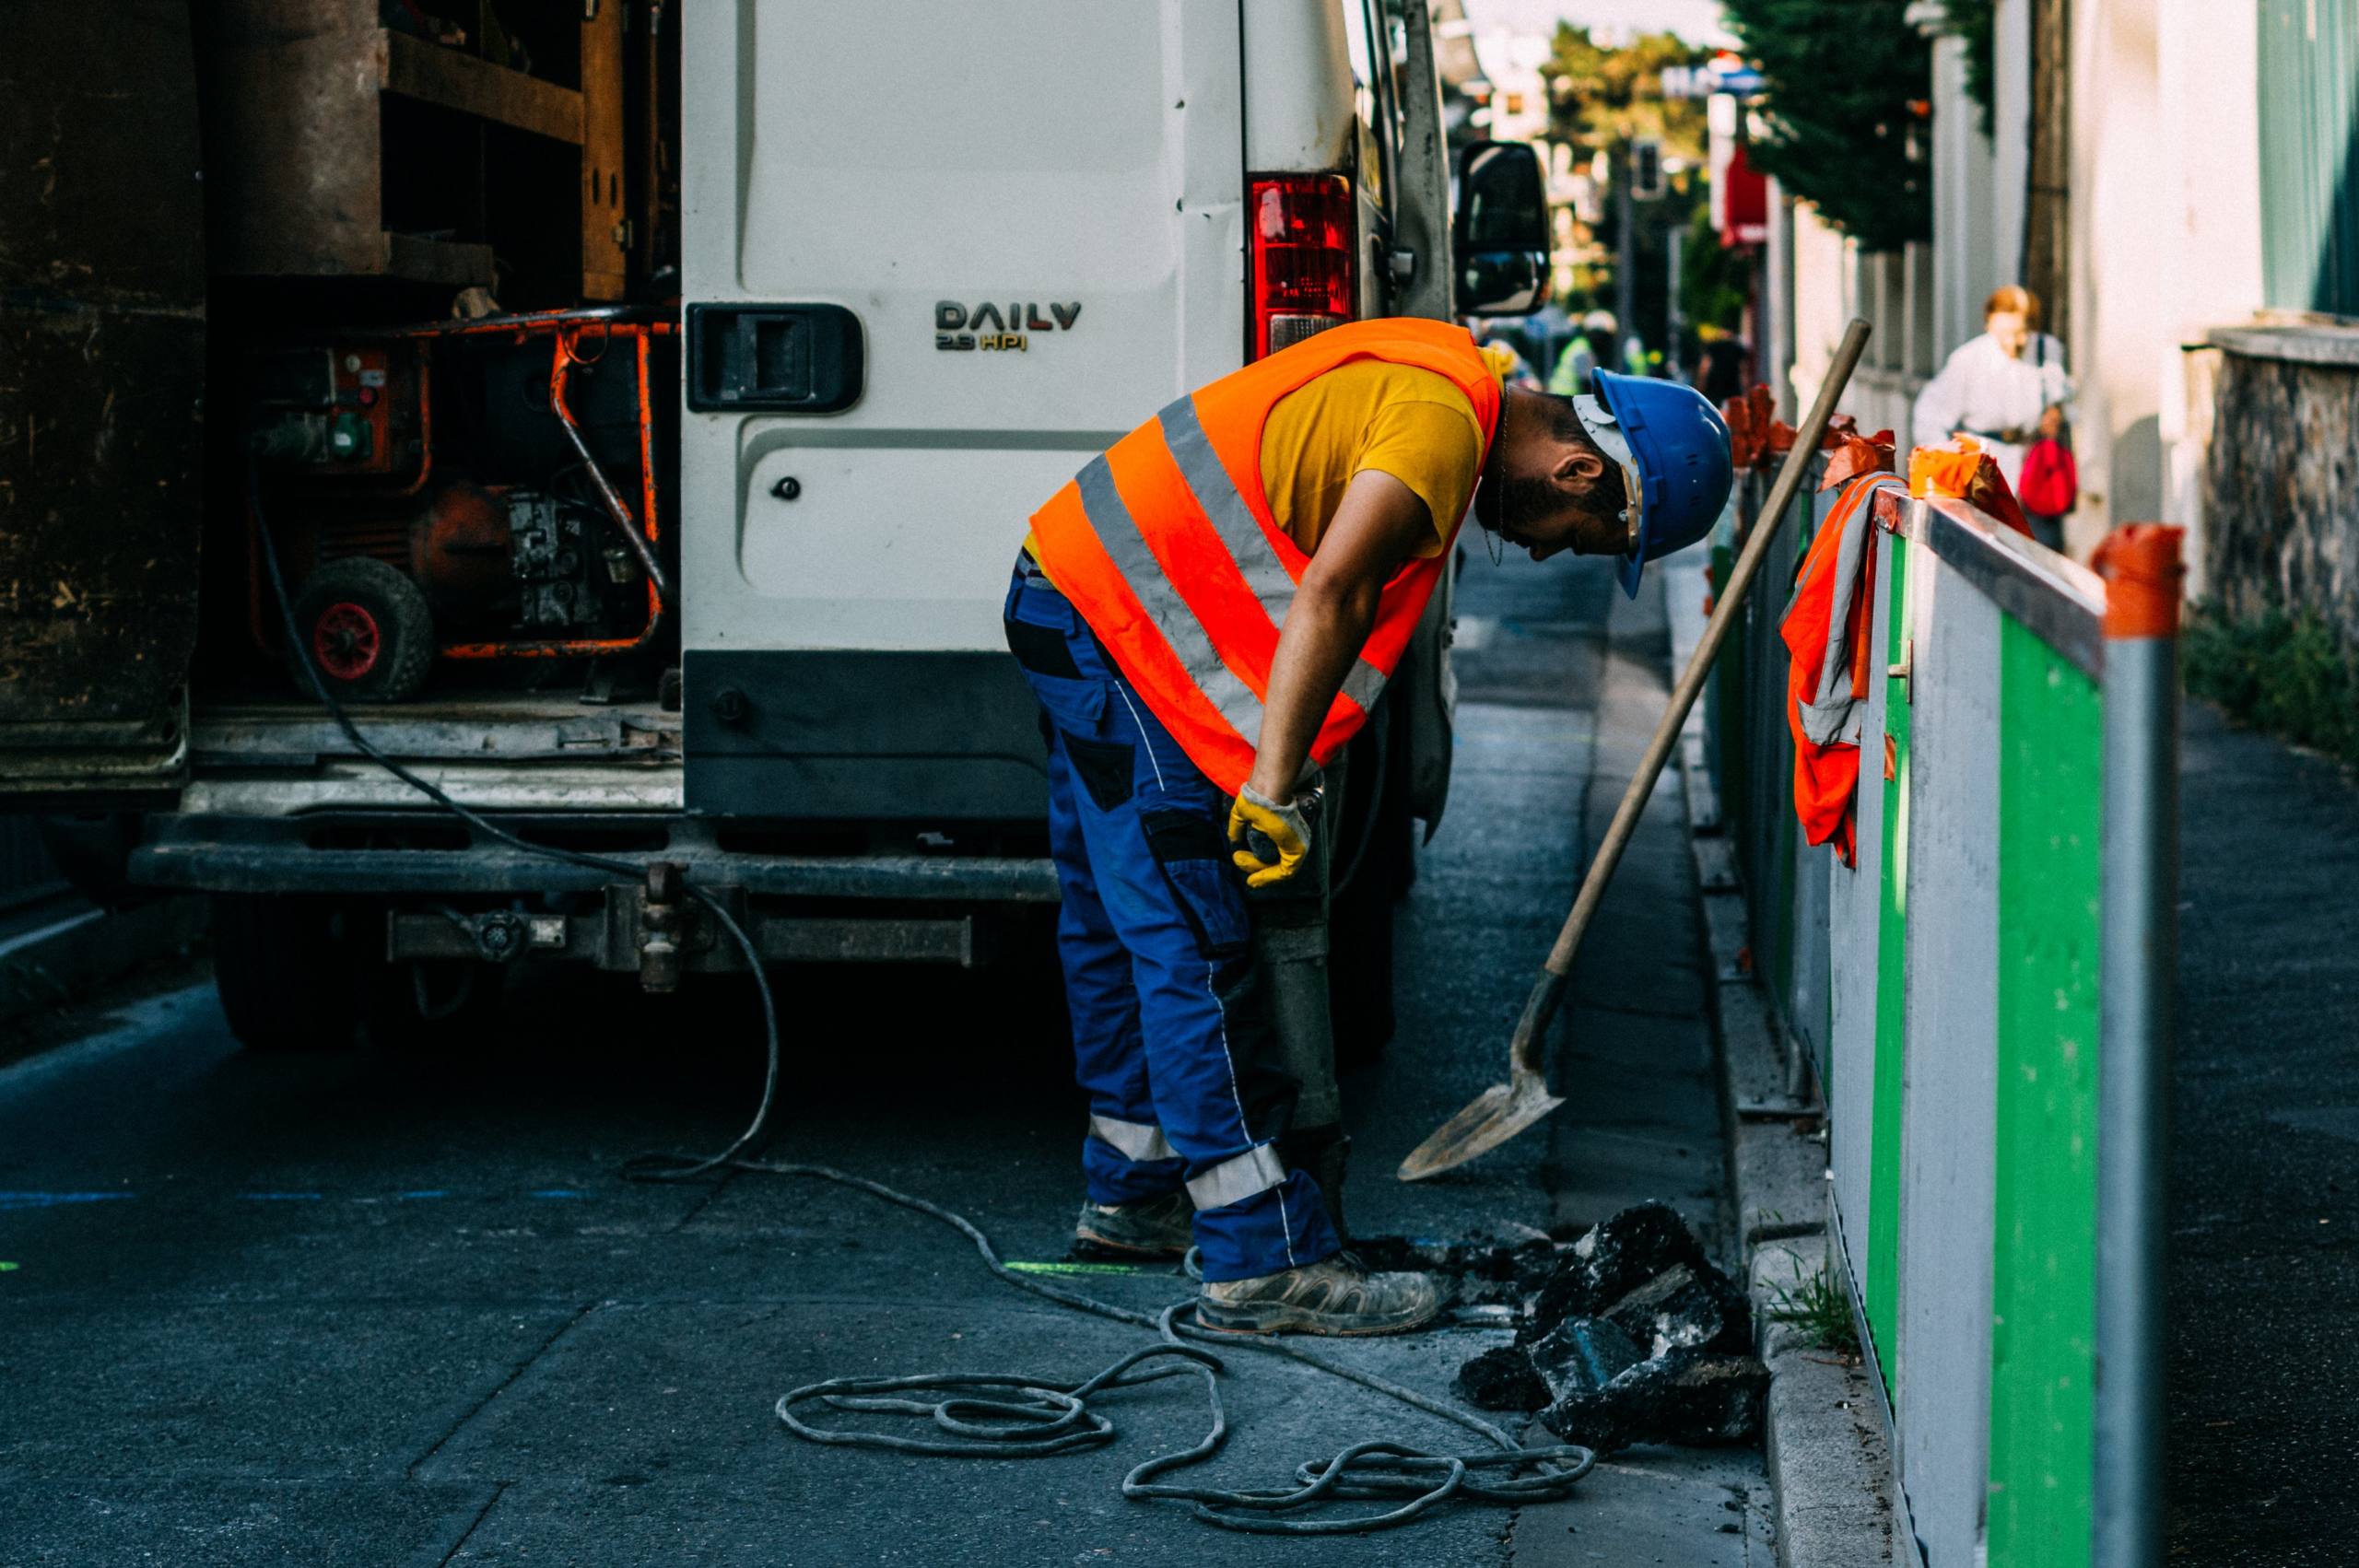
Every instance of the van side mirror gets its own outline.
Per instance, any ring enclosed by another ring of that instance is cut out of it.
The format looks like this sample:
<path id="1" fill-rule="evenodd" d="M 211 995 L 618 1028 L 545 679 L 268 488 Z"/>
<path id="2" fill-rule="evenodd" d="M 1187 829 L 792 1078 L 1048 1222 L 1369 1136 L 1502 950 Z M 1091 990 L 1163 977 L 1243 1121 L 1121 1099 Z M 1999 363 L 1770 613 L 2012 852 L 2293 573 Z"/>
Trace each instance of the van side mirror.
<path id="1" fill-rule="evenodd" d="M 1464 145 L 1458 153 L 1453 240 L 1458 310 L 1470 315 L 1523 315 L 1544 302 L 1549 280 L 1550 228 L 1545 187 L 1539 158 L 1531 146 L 1520 143 L 1480 142 Z"/>

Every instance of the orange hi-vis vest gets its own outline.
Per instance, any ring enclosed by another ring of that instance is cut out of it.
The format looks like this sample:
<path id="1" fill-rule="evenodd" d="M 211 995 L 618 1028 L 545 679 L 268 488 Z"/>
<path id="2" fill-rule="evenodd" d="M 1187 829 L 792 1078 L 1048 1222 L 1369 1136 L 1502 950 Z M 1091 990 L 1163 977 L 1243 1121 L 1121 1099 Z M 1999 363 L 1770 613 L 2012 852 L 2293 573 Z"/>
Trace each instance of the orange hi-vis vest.
<path id="1" fill-rule="evenodd" d="M 1487 457 L 1503 403 L 1498 380 L 1464 328 L 1420 319 L 1384 319 L 1333 327 L 1180 398 L 1090 462 L 1030 520 L 1039 564 L 1191 760 L 1222 790 L 1235 795 L 1251 773 L 1278 633 L 1309 558 L 1275 522 L 1260 477 L 1263 427 L 1276 404 L 1320 375 L 1355 359 L 1374 358 L 1434 371 L 1458 385 L 1474 409 Z M 1449 557 L 1459 518 L 1437 557 L 1410 559 L 1383 586 L 1373 630 L 1329 710 L 1310 750 L 1314 763 L 1329 763 L 1361 725 L 1398 663 Z"/>
<path id="2" fill-rule="evenodd" d="M 1794 807 L 1809 844 L 1832 843 L 1846 866 L 1856 865 L 1855 814 L 1860 734 L 1874 667 L 1872 641 L 1876 541 L 1873 509 L 1875 493 L 1887 488 L 1907 492 L 1906 483 L 1888 472 L 1870 472 L 1851 480 L 1811 544 L 1780 629 L 1789 651 L 1787 718 L 1795 746 Z"/>

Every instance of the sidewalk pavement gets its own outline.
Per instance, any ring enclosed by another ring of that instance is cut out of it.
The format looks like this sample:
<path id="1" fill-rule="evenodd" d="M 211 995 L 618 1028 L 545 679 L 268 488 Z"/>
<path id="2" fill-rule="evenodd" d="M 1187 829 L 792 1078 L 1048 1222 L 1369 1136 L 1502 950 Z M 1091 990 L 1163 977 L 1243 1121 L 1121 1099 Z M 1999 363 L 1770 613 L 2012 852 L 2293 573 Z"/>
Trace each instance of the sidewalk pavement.
<path id="1" fill-rule="evenodd" d="M 1748 945 L 1744 897 L 1733 872 L 1703 750 L 1701 702 L 1683 732 L 1680 760 L 1691 852 L 1703 894 L 1710 1006 L 1719 1038 L 1720 1093 L 1737 1220 L 1732 1249 L 1744 1258 L 1765 1359 L 1773 1374 L 1764 1418 L 1780 1568 L 1876 1568 L 1897 1561 L 1890 1454 L 1878 1395 L 1862 1365 L 1828 1355 L 1794 1327 L 1770 1321 L 1772 1307 L 1830 1267 L 1825 1118 L 1741 1115 L 1739 1108 L 1788 1099 L 1787 1058 L 1759 987 L 1738 960 Z M 1671 625 L 1672 669 L 1683 669 L 1704 633 L 1706 562 L 1694 552 L 1660 566 Z"/>
<path id="2" fill-rule="evenodd" d="M 1667 626 L 1659 578 L 1626 600 L 1600 563 L 1509 561 L 1496 570 L 1473 563 L 1461 586 L 1461 748 L 1451 821 L 1423 863 L 1417 898 L 1461 878 L 1469 891 L 1513 886 L 1516 924 L 1485 945 L 1489 1012 L 1472 1014 L 1457 1047 L 1472 1063 L 1468 1094 L 1502 1076 L 1517 1002 L 1536 973 L 1661 714 L 1669 686 Z M 1665 774 L 1584 943 L 1558 1028 L 1550 1079 L 1567 1103 L 1544 1124 L 1470 1168 L 1538 1156 L 1546 1228 L 1567 1239 L 1628 1205 L 1654 1198 L 1674 1204 L 1726 1268 L 1741 1268 L 1732 1238 L 1702 927 L 1679 778 Z M 1602 1461 L 1574 1500 L 1520 1511 L 1508 1560 L 1519 1568 L 1651 1564 L 1766 1567 L 1774 1561 L 1766 1480 L 1758 1452 L 1641 1446 Z M 1586 744 L 1533 744 L 1549 729 L 1567 738 L 1585 727 Z M 1513 814 L 1472 833 L 1469 821 L 1513 802 Z"/>
<path id="3" fill-rule="evenodd" d="M 2334 1565 L 2359 1562 L 2359 1515 L 2348 1505 L 2349 1481 L 2359 1450 L 2359 792 L 2348 769 L 2259 734 L 2233 730 L 2209 704 L 2189 701 L 2183 726 L 2179 1008 L 2169 1182 L 2167 1476 L 2171 1561 Z"/>

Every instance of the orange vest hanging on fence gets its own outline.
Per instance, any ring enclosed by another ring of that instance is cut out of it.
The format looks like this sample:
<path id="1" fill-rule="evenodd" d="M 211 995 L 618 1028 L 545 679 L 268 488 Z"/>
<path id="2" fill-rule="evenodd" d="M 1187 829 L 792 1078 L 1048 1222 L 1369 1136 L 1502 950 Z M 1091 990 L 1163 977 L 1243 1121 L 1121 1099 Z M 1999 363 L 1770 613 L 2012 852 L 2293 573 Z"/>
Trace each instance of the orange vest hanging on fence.
<path id="1" fill-rule="evenodd" d="M 1030 520 L 1040 565 L 1191 760 L 1221 789 L 1234 795 L 1251 771 L 1278 632 L 1309 558 L 1275 522 L 1262 484 L 1260 451 L 1264 423 L 1279 401 L 1321 374 L 1354 359 L 1373 358 L 1434 371 L 1456 384 L 1473 406 L 1486 455 L 1496 431 L 1503 396 L 1496 378 L 1464 328 L 1419 319 L 1385 319 L 1334 327 L 1184 396 L 1117 442 L 1058 491 Z M 1448 561 L 1460 521 L 1437 557 L 1411 559 L 1383 587 L 1373 629 L 1316 735 L 1311 757 L 1329 763 L 1361 725 L 1399 661 Z"/>
<path id="2" fill-rule="evenodd" d="M 1907 489 L 1904 482 L 1889 473 L 1872 473 L 1852 480 L 1813 539 L 1780 631 L 1790 654 L 1786 714 L 1795 746 L 1794 807 L 1808 843 L 1833 843 L 1846 865 L 1856 864 L 1855 815 L 1860 722 L 1873 669 L 1872 641 L 1875 545 L 1872 497 L 1881 488 Z"/>

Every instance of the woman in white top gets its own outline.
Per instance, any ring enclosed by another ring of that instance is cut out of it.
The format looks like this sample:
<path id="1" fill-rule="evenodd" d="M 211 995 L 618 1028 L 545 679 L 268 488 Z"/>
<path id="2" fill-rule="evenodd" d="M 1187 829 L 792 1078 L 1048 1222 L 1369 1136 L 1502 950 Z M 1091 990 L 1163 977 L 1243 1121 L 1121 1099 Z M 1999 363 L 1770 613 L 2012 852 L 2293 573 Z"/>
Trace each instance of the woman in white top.
<path id="1" fill-rule="evenodd" d="M 2018 484 L 2025 451 L 2033 440 L 2060 432 L 2071 391 L 2061 343 L 2036 330 L 2040 309 L 2038 298 L 2024 287 L 2009 285 L 1993 292 L 1986 303 L 1986 331 L 1955 349 L 1939 373 L 1919 394 L 1912 415 L 1915 445 L 1935 445 L 1961 433 L 1975 437 L 1995 459 L 2011 488 Z"/>

